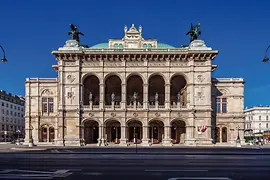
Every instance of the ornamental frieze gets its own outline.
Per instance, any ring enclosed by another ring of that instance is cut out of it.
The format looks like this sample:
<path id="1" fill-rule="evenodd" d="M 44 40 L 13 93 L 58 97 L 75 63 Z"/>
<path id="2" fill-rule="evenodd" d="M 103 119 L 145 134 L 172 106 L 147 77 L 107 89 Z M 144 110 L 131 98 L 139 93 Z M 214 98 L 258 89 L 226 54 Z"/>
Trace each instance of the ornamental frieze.
<path id="1" fill-rule="evenodd" d="M 131 66 L 144 66 L 144 63 L 142 62 L 126 62 L 126 66 L 130 67 Z"/>
<path id="2" fill-rule="evenodd" d="M 94 67 L 100 66 L 100 62 L 83 62 L 82 64 L 83 66 Z"/>
<path id="3" fill-rule="evenodd" d="M 149 61 L 148 66 L 166 66 L 166 62 L 150 62 Z"/>
<path id="4" fill-rule="evenodd" d="M 106 62 L 105 61 L 104 66 L 121 66 L 123 64 L 120 62 Z"/>
<path id="5" fill-rule="evenodd" d="M 64 65 L 68 66 L 72 66 L 75 65 L 75 62 L 64 62 Z"/>
<path id="6" fill-rule="evenodd" d="M 188 62 L 172 62 L 171 61 L 170 66 L 188 66 Z"/>

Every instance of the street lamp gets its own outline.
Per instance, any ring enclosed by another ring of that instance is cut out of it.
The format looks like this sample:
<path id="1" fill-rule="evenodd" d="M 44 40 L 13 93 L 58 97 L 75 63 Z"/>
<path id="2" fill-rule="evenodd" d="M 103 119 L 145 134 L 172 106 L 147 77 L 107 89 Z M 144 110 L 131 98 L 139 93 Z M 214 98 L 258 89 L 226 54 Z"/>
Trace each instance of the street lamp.
<path id="1" fill-rule="evenodd" d="M 268 62 L 269 60 L 269 58 L 267 56 L 268 48 L 269 50 L 270 46 L 268 46 L 265 52 L 265 55 L 263 60 L 261 61 L 264 62 Z"/>
<path id="2" fill-rule="evenodd" d="M 19 136 L 21 132 L 18 128 L 16 131 L 17 135 L 17 142 L 19 145 Z"/>
<path id="3" fill-rule="evenodd" d="M 2 49 L 3 53 L 3 57 L 2 60 L 1 58 L 2 62 L 5 62 L 3 63 L 7 62 L 7 60 L 5 56 L 5 52 L 4 48 L 0 45 L 1 50 Z"/>

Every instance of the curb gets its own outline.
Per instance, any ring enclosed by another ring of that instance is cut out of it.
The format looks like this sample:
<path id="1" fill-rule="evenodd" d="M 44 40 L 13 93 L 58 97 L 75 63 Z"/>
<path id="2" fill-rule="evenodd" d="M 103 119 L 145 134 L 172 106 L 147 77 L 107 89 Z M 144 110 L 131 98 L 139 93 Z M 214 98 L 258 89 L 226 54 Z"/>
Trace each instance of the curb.
<path id="1" fill-rule="evenodd" d="M 18 148 L 14 147 L 16 148 L 9 148 L 12 150 L 20 150 L 24 151 L 27 150 L 35 151 L 42 150 L 46 150 L 46 148 Z"/>

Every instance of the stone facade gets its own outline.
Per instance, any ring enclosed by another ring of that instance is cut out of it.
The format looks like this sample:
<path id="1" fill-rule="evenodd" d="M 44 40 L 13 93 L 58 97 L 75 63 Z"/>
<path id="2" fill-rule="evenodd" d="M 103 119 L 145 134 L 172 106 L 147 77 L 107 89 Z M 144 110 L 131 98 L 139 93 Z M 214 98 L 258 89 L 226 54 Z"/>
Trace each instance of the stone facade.
<path id="1" fill-rule="evenodd" d="M 248 136 L 258 133 L 262 133 L 262 135 L 264 131 L 269 131 L 270 129 L 270 107 L 268 106 L 253 106 L 255 107 L 247 108 L 244 110 L 245 116 L 245 135 Z"/>
<path id="2" fill-rule="evenodd" d="M 30 78 L 26 80 L 26 134 L 25 143 L 32 139 L 37 144 L 75 145 L 96 144 L 100 146 L 115 144 L 126 146 L 136 142 L 144 146 L 149 146 L 155 144 L 160 144 L 164 146 L 179 145 L 210 145 L 216 142 L 234 144 L 238 130 L 243 140 L 244 118 L 243 114 L 244 82 L 242 78 L 222 78 L 212 79 L 212 72 L 218 67 L 211 63 L 218 53 L 205 45 L 204 41 L 198 40 L 192 41 L 190 45 L 177 48 L 151 40 L 144 39 L 141 34 L 142 28 L 136 29 L 133 24 L 130 29 L 124 28 L 124 38 L 111 40 L 107 43 L 103 43 L 89 48 L 80 47 L 74 40 L 67 41 L 65 46 L 52 52 L 58 61 L 53 67 L 58 73 L 58 77 L 50 79 Z M 216 98 L 227 100 L 220 113 L 216 112 Z"/>
<path id="3" fill-rule="evenodd" d="M 25 127 L 25 121 L 24 117 L 25 107 L 25 101 L 24 97 L 15 95 L 10 94 L 12 93 L 7 93 L 3 90 L 0 90 L 0 123 L 1 131 L 0 141 L 10 141 L 18 138 L 22 138 L 24 137 Z"/>

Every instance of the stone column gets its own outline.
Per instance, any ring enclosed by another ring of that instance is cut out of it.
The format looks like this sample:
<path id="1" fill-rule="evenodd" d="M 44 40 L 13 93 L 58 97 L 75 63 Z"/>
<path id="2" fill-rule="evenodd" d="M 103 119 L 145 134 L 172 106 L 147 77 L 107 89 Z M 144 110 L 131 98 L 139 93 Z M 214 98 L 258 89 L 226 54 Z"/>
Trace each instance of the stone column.
<path id="1" fill-rule="evenodd" d="M 121 126 L 121 134 L 120 145 L 123 146 L 127 146 L 127 139 L 126 134 L 127 136 L 127 130 L 126 132 L 127 127 L 124 125 L 125 126 Z"/>
<path id="2" fill-rule="evenodd" d="M 165 126 L 164 129 L 164 133 L 163 146 L 172 146 L 171 137 L 171 126 Z"/>
<path id="3" fill-rule="evenodd" d="M 170 109 L 170 84 L 165 84 L 165 109 Z"/>
<path id="4" fill-rule="evenodd" d="M 149 146 L 149 126 L 147 125 L 148 126 L 143 126 L 143 132 L 142 136 L 143 136 L 141 145 L 144 146 Z"/>
<path id="5" fill-rule="evenodd" d="M 104 109 L 104 103 L 105 105 L 104 100 L 104 91 L 105 87 L 104 89 L 104 84 L 100 84 L 100 92 L 99 99 L 100 97 L 99 106 L 100 109 Z"/>
<path id="6" fill-rule="evenodd" d="M 143 87 L 143 109 L 148 109 L 148 84 L 144 84 Z"/>
<path id="7" fill-rule="evenodd" d="M 50 134 L 49 135 L 50 132 L 49 128 L 50 129 L 49 127 L 46 128 L 47 132 L 47 144 L 49 142 Z"/>
<path id="8" fill-rule="evenodd" d="M 122 90 L 120 91 L 122 91 L 121 98 L 121 109 L 126 109 L 126 84 L 122 84 L 121 86 Z"/>
<path id="9" fill-rule="evenodd" d="M 105 141 L 104 136 L 104 132 L 105 130 L 103 125 L 100 125 L 99 128 L 99 138 L 98 142 L 99 140 L 98 146 L 105 146 L 106 139 Z"/>

